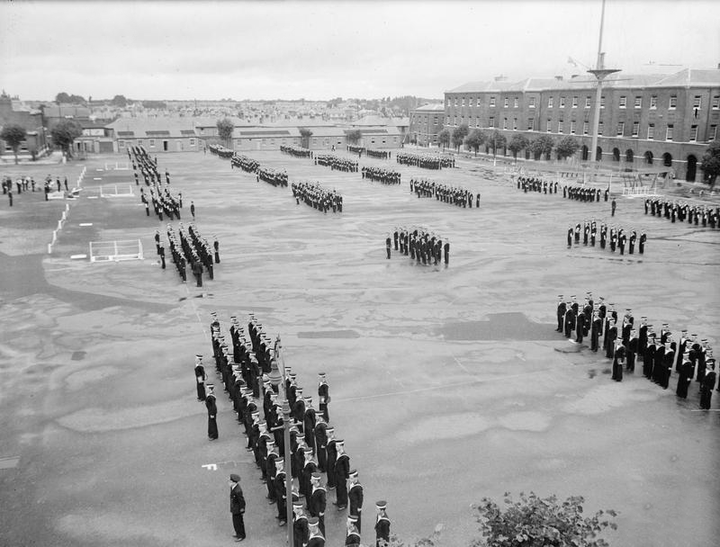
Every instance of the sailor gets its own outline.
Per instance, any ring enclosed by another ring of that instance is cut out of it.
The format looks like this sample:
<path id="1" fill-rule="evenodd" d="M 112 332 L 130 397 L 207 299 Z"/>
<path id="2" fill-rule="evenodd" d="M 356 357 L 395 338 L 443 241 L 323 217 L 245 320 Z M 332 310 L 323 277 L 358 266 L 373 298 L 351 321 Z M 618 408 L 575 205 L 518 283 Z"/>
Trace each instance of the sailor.
<path id="1" fill-rule="evenodd" d="M 376 547 L 384 547 L 388 544 L 390 536 L 390 521 L 386 511 L 387 503 L 385 500 L 376 502 L 376 506 L 377 512 L 375 528 L 376 534 Z"/>

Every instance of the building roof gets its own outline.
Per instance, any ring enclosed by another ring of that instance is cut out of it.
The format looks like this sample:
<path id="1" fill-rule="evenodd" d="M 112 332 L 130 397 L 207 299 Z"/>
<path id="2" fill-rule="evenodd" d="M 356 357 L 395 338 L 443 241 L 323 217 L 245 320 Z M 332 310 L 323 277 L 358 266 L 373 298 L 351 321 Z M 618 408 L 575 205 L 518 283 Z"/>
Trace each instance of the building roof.
<path id="1" fill-rule="evenodd" d="M 117 137 L 152 138 L 174 138 L 195 137 L 196 135 L 193 118 L 173 117 L 143 118 L 139 118 L 127 117 L 116 120 L 104 127 L 114 130 Z"/>
<path id="2" fill-rule="evenodd" d="M 414 112 L 429 112 L 444 111 L 444 103 L 430 103 L 413 109 Z"/>
<path id="3" fill-rule="evenodd" d="M 52 104 L 44 107 L 43 111 L 45 118 L 63 118 L 67 117 L 80 118 L 88 118 L 91 112 L 89 108 L 83 106 L 67 104 Z"/>
<path id="4" fill-rule="evenodd" d="M 705 70 L 689 68 L 663 78 L 655 85 L 662 86 L 720 86 L 720 69 L 715 69 Z"/>

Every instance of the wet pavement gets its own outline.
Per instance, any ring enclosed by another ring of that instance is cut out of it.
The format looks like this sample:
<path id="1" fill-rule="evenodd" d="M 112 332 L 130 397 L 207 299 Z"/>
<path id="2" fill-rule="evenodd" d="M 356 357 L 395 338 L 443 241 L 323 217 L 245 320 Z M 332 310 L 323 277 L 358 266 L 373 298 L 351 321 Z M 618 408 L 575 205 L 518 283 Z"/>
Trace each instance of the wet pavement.
<path id="1" fill-rule="evenodd" d="M 87 165 L 84 195 L 70 204 L 69 220 L 50 256 L 45 250 L 65 202 L 44 202 L 41 193 L 16 196 L 15 207 L 0 206 L 0 372 L 0 493 L 2 545 L 107 546 L 215 546 L 232 542 L 226 480 L 229 472 L 239 472 L 248 502 L 246 546 L 283 545 L 285 529 L 278 528 L 226 397 L 219 397 L 219 441 L 207 442 L 205 408 L 194 398 L 193 355 L 211 350 L 207 332 L 212 310 L 227 327 L 230 315 L 254 312 L 272 336 L 281 335 L 287 363 L 297 372 L 300 383 L 313 394 L 317 371 L 327 371 L 332 397 L 330 416 L 366 489 L 364 543 L 372 543 L 373 501 L 387 498 L 393 531 L 408 539 L 429 535 L 440 522 L 445 545 L 465 545 L 478 533 L 471 505 L 486 495 L 499 499 L 505 491 L 585 496 L 587 512 L 609 507 L 619 511 L 618 531 L 607 535 L 612 545 L 659 546 L 713 545 L 719 532 L 718 393 L 711 412 L 699 412 L 696 383 L 688 400 L 676 400 L 674 388 L 664 391 L 635 373 L 619 384 L 609 380 L 609 361 L 554 333 L 555 296 L 590 292 L 659 326 L 667 321 L 675 333 L 686 327 L 717 346 L 719 233 L 644 216 L 641 200 L 618 198 L 618 213 L 611 220 L 609 204 L 569 202 L 558 196 L 522 194 L 499 173 L 463 160 L 458 169 L 436 172 L 401 166 L 403 185 L 386 186 L 274 152 L 249 153 L 264 165 L 287 169 L 291 180 L 316 180 L 343 193 L 345 212 L 326 215 L 294 202 L 289 189 L 275 188 L 209 154 L 170 154 L 159 157 L 161 170 L 170 169 L 172 187 L 183 192 L 185 223 L 194 200 L 199 231 L 208 239 L 218 234 L 222 262 L 202 289 L 182 284 L 171 263 L 162 271 L 154 255 L 153 233 L 167 224 L 146 216 L 138 198 L 87 199 L 99 184 L 133 183 L 131 171 L 99 171 L 109 156 L 55 167 L 20 166 L 40 180 L 49 172 L 74 177 Z M 619 256 L 595 247 L 566 248 L 567 225 L 593 218 L 648 232 L 647 254 Z M 451 240 L 450 266 L 420 266 L 399 255 L 385 260 L 384 239 L 395 225 L 424 226 Z M 409 194 L 410 175 L 466 186 L 482 193 L 480 209 L 462 209 Z M 92 264 L 69 256 L 88 252 L 89 241 L 141 239 L 147 254 L 144 261 Z M 327 511 L 328 546 L 342 544 L 343 514 Z M 362 158 L 361 165 L 385 162 Z M 0 174 L 18 172 L 2 165 Z"/>

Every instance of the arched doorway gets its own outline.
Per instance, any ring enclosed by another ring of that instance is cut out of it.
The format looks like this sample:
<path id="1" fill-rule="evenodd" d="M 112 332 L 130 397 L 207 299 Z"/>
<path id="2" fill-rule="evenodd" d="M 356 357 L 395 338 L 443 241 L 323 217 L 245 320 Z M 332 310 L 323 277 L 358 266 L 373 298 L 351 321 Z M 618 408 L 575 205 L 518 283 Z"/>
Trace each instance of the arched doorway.
<path id="1" fill-rule="evenodd" d="M 587 146 L 583 144 L 582 149 L 582 159 L 583 161 L 587 161 L 589 157 L 589 150 Z"/>
<path id="2" fill-rule="evenodd" d="M 653 164 L 654 157 L 652 152 L 647 150 L 644 156 L 646 164 L 651 165 Z"/>
<path id="3" fill-rule="evenodd" d="M 663 166 L 670 167 L 672 166 L 672 155 L 669 153 L 664 153 L 662 157 L 663 159 Z"/>
<path id="4" fill-rule="evenodd" d="M 619 162 L 620 160 L 620 150 L 617 148 L 613 148 L 613 153 L 612 151 L 613 157 L 613 161 L 615 162 Z"/>
<path id="5" fill-rule="evenodd" d="M 690 182 L 694 182 L 696 180 L 697 162 L 697 158 L 693 155 L 689 155 L 687 158 L 686 181 Z"/>
<path id="6" fill-rule="evenodd" d="M 627 166 L 631 166 L 634 162 L 634 153 L 632 149 L 627 149 L 625 155 L 625 160 L 627 164 L 630 164 Z"/>
<path id="7" fill-rule="evenodd" d="M 603 152 L 601 147 L 599 145 L 596 149 L 596 161 L 601 161 L 602 159 L 602 154 Z"/>

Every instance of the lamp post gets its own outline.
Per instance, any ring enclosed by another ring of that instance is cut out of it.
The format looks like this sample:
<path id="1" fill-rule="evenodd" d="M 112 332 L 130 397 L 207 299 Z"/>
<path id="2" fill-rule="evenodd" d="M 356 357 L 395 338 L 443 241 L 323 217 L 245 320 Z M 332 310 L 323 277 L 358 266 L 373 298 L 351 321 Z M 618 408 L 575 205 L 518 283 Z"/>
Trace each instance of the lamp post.
<path id="1" fill-rule="evenodd" d="M 291 419 L 290 412 L 291 412 L 285 388 L 284 370 L 282 374 L 278 367 L 278 361 L 280 350 L 280 339 L 278 335 L 275 346 L 275 354 L 271 362 L 271 370 L 269 376 L 269 380 L 273 386 L 278 387 L 278 393 L 282 393 L 282 406 L 284 437 L 284 455 L 285 477 L 286 499 L 286 510 L 288 541 L 288 547 L 292 547 L 293 543 L 293 517 L 292 494 L 292 481 L 290 427 Z"/>

